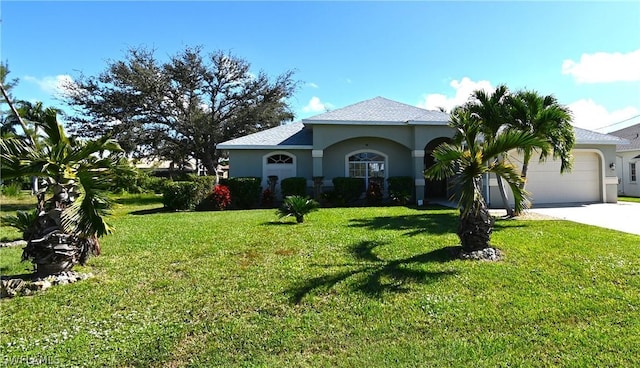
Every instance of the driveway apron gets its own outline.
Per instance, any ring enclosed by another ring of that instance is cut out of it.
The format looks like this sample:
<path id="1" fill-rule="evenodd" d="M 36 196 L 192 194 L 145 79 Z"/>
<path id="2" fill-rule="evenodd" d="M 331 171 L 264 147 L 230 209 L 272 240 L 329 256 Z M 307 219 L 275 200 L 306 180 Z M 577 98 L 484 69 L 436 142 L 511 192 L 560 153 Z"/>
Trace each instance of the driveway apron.
<path id="1" fill-rule="evenodd" d="M 640 203 L 624 202 L 616 203 L 573 204 L 561 205 L 555 205 L 551 207 L 542 206 L 528 210 L 531 212 L 566 220 L 630 233 L 640 235 Z"/>

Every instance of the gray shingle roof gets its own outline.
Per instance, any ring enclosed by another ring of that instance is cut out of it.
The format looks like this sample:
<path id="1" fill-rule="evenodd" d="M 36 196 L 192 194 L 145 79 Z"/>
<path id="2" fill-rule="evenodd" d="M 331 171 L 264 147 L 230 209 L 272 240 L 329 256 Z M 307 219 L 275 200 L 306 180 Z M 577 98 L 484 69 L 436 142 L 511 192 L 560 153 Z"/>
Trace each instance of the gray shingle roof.
<path id="1" fill-rule="evenodd" d="M 574 130 L 576 139 L 576 143 L 587 144 L 613 144 L 611 145 L 623 144 L 625 141 L 619 137 L 607 134 L 600 133 L 581 128 L 575 127 L 574 126 Z"/>
<path id="2" fill-rule="evenodd" d="M 627 145 L 617 145 L 617 151 L 623 151 L 640 150 L 640 123 L 626 128 L 622 129 L 609 133 L 610 134 L 627 140 L 630 143 Z"/>
<path id="3" fill-rule="evenodd" d="M 288 124 L 279 126 L 238 138 L 218 144 L 217 149 L 240 149 L 245 148 L 258 149 L 262 148 L 267 149 L 278 147 L 291 149 L 298 148 L 311 148 L 313 141 L 312 132 L 310 128 L 306 127 L 300 122 L 295 122 Z"/>
<path id="4" fill-rule="evenodd" d="M 306 119 L 301 122 L 296 122 L 272 128 L 228 141 L 218 144 L 217 149 L 272 149 L 277 148 L 300 149 L 311 149 L 313 144 L 312 124 L 319 123 L 338 124 L 342 123 L 355 124 L 361 123 L 374 124 L 409 124 L 413 123 L 424 124 L 444 125 L 448 123 L 449 115 L 439 111 L 431 111 L 397 102 L 380 97 L 368 100 Z M 609 134 L 604 134 L 580 128 L 574 127 L 577 144 L 597 144 L 618 145 L 618 150 L 625 150 L 640 149 L 640 140 L 637 133 L 640 129 L 640 124 Z M 632 145 L 625 145 L 627 140 L 632 141 Z"/>
<path id="5" fill-rule="evenodd" d="M 449 119 L 449 115 L 443 112 L 439 111 L 428 110 L 394 101 L 381 97 L 375 97 L 375 98 L 367 100 L 338 109 L 314 116 L 303 120 L 304 124 L 323 123 L 353 122 L 372 123 L 386 123 L 395 124 L 435 123 L 439 125 L 446 125 Z"/>

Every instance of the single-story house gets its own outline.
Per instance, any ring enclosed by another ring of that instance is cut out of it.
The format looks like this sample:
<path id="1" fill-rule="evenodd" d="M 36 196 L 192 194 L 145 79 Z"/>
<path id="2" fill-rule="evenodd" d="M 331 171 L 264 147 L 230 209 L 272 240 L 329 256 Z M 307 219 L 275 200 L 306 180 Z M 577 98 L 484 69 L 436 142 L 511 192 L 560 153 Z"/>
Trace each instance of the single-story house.
<path id="1" fill-rule="evenodd" d="M 371 99 L 295 122 L 220 143 L 217 148 L 229 151 L 230 177 L 254 176 L 263 178 L 263 188 L 267 187 L 267 176 L 277 175 L 279 180 L 289 177 L 305 177 L 311 194 L 315 182 L 321 182 L 324 189 L 332 188 L 332 179 L 336 177 L 361 177 L 367 182 L 372 178 L 388 178 L 394 176 L 409 176 L 414 178 L 415 188 L 414 199 L 419 202 L 427 198 L 448 198 L 452 193 L 447 181 L 425 180 L 422 172 L 433 164 L 432 152 L 438 145 L 451 139 L 455 133 L 448 125 L 449 115 L 443 112 L 428 110 L 380 97 Z M 534 204 L 569 202 L 617 202 L 617 182 L 616 171 L 609 168 L 616 159 L 616 144 L 623 142 L 617 137 L 576 128 L 577 142 L 573 153 L 575 158 L 574 168 L 571 173 L 559 174 L 559 162 L 549 160 L 542 165 L 532 161 L 529 171 L 527 188 L 532 194 Z M 485 192 L 491 204 L 491 198 L 500 199 L 494 180 L 486 180 Z"/>
<path id="2" fill-rule="evenodd" d="M 619 179 L 618 193 L 622 195 L 640 197 L 640 123 L 609 133 L 610 134 L 619 137 L 628 141 L 628 144 L 619 144 L 616 149 L 617 153 L 616 162 L 616 172 Z"/>

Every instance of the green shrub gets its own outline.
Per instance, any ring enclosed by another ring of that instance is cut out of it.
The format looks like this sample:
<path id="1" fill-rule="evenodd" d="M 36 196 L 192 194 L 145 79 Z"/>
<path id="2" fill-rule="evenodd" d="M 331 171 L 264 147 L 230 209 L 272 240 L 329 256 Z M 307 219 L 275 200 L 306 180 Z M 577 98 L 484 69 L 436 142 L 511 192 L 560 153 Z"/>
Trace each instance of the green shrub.
<path id="1" fill-rule="evenodd" d="M 197 181 L 191 181 L 169 182 L 163 187 L 163 202 L 164 206 L 172 210 L 193 210 L 207 195 L 211 189 L 206 184 L 207 180 L 201 180 Z"/>
<path id="2" fill-rule="evenodd" d="M 280 218 L 291 216 L 295 217 L 297 223 L 301 223 L 304 222 L 304 216 L 310 213 L 318 210 L 319 204 L 315 200 L 300 196 L 289 196 L 285 198 L 285 199 L 281 207 L 276 212 Z"/>
<path id="3" fill-rule="evenodd" d="M 147 192 L 151 192 L 159 194 L 163 193 L 164 187 L 166 184 L 172 182 L 172 180 L 168 178 L 164 177 L 153 176 L 147 175 L 144 179 L 142 186 Z"/>
<path id="4" fill-rule="evenodd" d="M 258 177 L 239 177 L 235 178 L 221 179 L 219 183 L 225 185 L 229 188 L 232 200 L 232 206 L 236 208 L 246 209 L 251 208 L 258 207 L 260 202 L 261 188 L 260 184 L 262 179 Z"/>
<path id="5" fill-rule="evenodd" d="M 389 188 L 389 195 L 392 201 L 402 205 L 406 204 L 411 201 L 414 191 L 414 179 L 409 176 L 397 176 L 388 178 Z"/>
<path id="6" fill-rule="evenodd" d="M 13 227 L 22 232 L 24 241 L 30 239 L 30 231 L 29 229 L 31 226 L 38 218 L 36 208 L 30 211 L 26 211 L 18 210 L 15 215 L 7 215 L 0 217 L 0 225 L 5 226 Z"/>
<path id="7" fill-rule="evenodd" d="M 138 194 L 145 191 L 142 184 L 144 181 L 144 176 L 148 175 L 129 163 L 129 161 L 125 158 L 121 158 L 116 166 L 112 170 L 113 179 L 111 183 L 110 191 L 114 193 L 125 193 Z"/>
<path id="8" fill-rule="evenodd" d="M 188 181 L 192 181 L 198 185 L 200 190 L 204 191 L 204 196 L 208 195 L 213 189 L 216 183 L 216 176 L 200 176 L 191 174 L 187 176 Z"/>
<path id="9" fill-rule="evenodd" d="M 303 196 L 303 197 L 307 195 L 307 182 L 306 178 L 302 177 L 289 177 L 291 178 L 286 178 L 281 181 L 281 189 L 283 197 L 292 196 Z"/>
<path id="10" fill-rule="evenodd" d="M 2 194 L 8 197 L 20 197 L 22 193 L 21 194 L 22 184 L 20 183 L 13 183 L 6 185 L 2 184 L 1 190 Z"/>
<path id="11" fill-rule="evenodd" d="M 338 201 L 347 204 L 354 201 L 358 200 L 363 191 L 365 191 L 365 180 L 362 178 L 340 177 L 336 177 L 332 179 L 334 187 L 334 193 Z"/>

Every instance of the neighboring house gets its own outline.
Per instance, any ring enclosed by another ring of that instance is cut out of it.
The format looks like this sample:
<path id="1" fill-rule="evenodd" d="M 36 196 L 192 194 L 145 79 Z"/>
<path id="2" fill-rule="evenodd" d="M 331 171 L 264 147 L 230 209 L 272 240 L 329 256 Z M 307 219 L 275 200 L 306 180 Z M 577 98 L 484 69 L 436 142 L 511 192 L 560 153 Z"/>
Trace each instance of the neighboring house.
<path id="1" fill-rule="evenodd" d="M 610 134 L 626 140 L 630 143 L 617 146 L 616 172 L 619 179 L 618 192 L 620 194 L 628 196 L 640 197 L 640 123 L 629 127 L 612 132 Z"/>
<path id="2" fill-rule="evenodd" d="M 221 143 L 216 148 L 229 151 L 230 177 L 254 176 L 263 178 L 263 188 L 267 187 L 267 176 L 276 175 L 280 181 L 288 177 L 306 177 L 310 194 L 315 181 L 327 189 L 332 187 L 332 179 L 336 177 L 363 177 L 367 183 L 372 178 L 388 178 L 394 176 L 409 176 L 415 179 L 415 200 L 421 201 L 427 198 L 447 198 L 453 193 L 448 181 L 424 180 L 423 171 L 433 164 L 432 152 L 440 143 L 450 141 L 455 132 L 448 125 L 449 115 L 443 112 L 427 110 L 379 97 L 371 99 L 305 119 Z M 574 152 L 576 162 L 571 173 L 559 175 L 559 166 L 553 160 L 541 165 L 532 161 L 527 188 L 533 194 L 534 203 L 584 202 L 617 202 L 617 178 L 608 165 L 616 159 L 615 145 L 622 142 L 619 138 L 576 128 L 577 143 Z M 484 190 L 489 198 L 500 198 L 493 186 L 493 181 L 489 179 L 489 188 Z"/>

